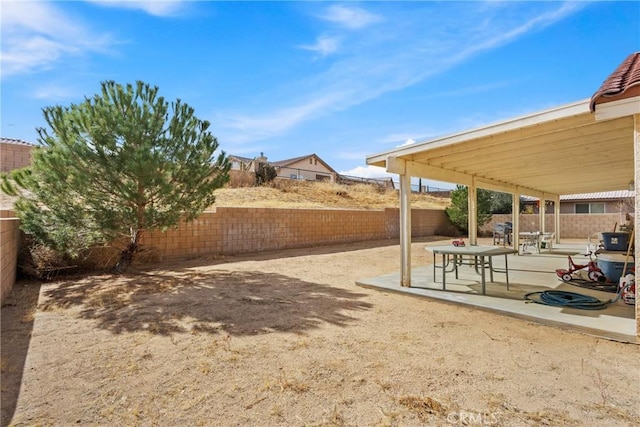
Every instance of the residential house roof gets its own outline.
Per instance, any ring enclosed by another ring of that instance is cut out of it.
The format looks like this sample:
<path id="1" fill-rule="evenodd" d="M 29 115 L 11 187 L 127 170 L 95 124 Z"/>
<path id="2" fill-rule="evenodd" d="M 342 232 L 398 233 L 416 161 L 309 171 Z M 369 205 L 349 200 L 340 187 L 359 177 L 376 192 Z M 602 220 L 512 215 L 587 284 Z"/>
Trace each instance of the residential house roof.
<path id="1" fill-rule="evenodd" d="M 597 91 L 591 96 L 590 108 L 591 112 L 595 112 L 597 104 L 604 102 L 640 95 L 640 52 L 636 52 L 629 55 L 618 67 L 615 71 L 608 76 Z"/>
<path id="2" fill-rule="evenodd" d="M 334 169 L 325 162 L 317 155 L 317 154 L 313 153 L 311 154 L 297 157 L 289 159 L 272 162 L 269 162 L 271 165 L 281 167 L 286 167 L 297 162 L 310 158 L 315 158 L 319 161 L 329 170 L 334 173 L 338 173 Z"/>
<path id="3" fill-rule="evenodd" d="M 228 158 L 233 161 L 234 160 L 246 163 L 249 163 L 255 160 L 254 158 L 251 158 L 234 155 L 228 155 Z"/>
<path id="4" fill-rule="evenodd" d="M 601 192 L 579 194 L 561 195 L 560 197 L 560 201 L 569 201 L 592 200 L 615 200 L 635 197 L 635 191 L 624 190 L 615 191 Z M 538 198 L 529 196 L 521 196 L 522 200 L 530 202 L 539 200 Z"/>
<path id="5" fill-rule="evenodd" d="M 560 201 L 583 200 L 615 200 L 620 199 L 631 198 L 635 197 L 635 191 L 623 190 L 618 191 L 600 192 L 593 193 L 579 194 L 566 195 L 560 196 Z"/>

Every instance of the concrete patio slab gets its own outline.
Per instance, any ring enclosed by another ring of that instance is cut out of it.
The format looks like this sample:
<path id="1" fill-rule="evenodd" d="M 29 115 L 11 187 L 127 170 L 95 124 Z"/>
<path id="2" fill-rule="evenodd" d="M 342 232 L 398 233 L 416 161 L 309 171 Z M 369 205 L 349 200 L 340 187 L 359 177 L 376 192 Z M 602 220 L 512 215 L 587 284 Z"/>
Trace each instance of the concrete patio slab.
<path id="1" fill-rule="evenodd" d="M 487 279 L 485 296 L 481 294 L 480 277 L 471 266 L 460 266 L 458 280 L 451 272 L 446 276 L 446 290 L 442 290 L 442 281 L 441 270 L 436 271 L 434 281 L 434 270 L 432 264 L 411 268 L 412 287 L 401 287 L 400 272 L 359 280 L 355 283 L 363 287 L 415 296 L 435 299 L 455 304 L 462 304 L 507 315 L 614 340 L 636 343 L 636 323 L 634 306 L 626 304 L 621 300 L 608 304 L 604 310 L 588 310 L 539 304 L 525 301 L 525 294 L 532 292 L 550 290 L 562 290 L 592 296 L 602 301 L 608 301 L 616 297 L 615 293 L 592 289 L 562 282 L 555 273 L 555 269 L 568 267 L 567 255 L 573 254 L 576 261 L 584 262 L 586 258 L 580 254 L 580 248 L 574 245 L 560 246 L 551 253 L 519 255 L 509 255 L 508 259 L 510 287 L 508 291 L 504 274 L 494 273 L 494 283 Z M 504 257 L 495 257 L 494 268 L 504 268 Z"/>

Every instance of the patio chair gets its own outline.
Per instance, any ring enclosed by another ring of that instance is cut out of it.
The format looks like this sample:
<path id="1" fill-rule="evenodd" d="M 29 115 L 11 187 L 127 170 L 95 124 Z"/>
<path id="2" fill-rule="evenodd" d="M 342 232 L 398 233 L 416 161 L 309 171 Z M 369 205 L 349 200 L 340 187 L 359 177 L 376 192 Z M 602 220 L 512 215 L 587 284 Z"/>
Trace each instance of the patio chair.
<path id="1" fill-rule="evenodd" d="M 508 223 L 497 223 L 494 225 L 493 236 L 493 243 L 494 245 L 498 244 L 502 241 L 503 246 L 510 245 L 512 244 L 512 226 Z"/>
<path id="2" fill-rule="evenodd" d="M 551 232 L 549 233 L 542 233 L 539 238 L 540 239 L 539 244 L 540 250 L 545 249 L 547 249 L 550 253 L 553 252 L 553 241 L 555 237 L 555 232 Z"/>

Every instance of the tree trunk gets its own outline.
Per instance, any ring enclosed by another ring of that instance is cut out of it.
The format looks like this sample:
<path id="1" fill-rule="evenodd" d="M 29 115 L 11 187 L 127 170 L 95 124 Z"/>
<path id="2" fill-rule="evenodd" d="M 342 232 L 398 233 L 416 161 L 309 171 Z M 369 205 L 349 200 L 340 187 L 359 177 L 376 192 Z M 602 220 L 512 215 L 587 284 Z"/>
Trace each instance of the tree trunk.
<path id="1" fill-rule="evenodd" d="M 139 248 L 139 241 L 141 234 L 141 230 L 136 230 L 138 231 L 132 232 L 131 241 L 125 250 L 121 251 L 119 260 L 113 268 L 112 272 L 116 274 L 123 274 L 128 268 L 131 264 Z"/>

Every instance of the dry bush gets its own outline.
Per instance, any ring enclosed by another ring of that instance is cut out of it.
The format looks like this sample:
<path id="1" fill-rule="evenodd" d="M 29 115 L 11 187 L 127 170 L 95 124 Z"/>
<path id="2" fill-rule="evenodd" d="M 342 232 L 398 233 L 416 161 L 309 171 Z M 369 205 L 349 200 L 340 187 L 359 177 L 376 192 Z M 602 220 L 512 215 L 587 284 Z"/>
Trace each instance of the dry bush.
<path id="1" fill-rule="evenodd" d="M 74 271 L 76 265 L 71 264 L 70 260 L 65 257 L 60 253 L 26 236 L 20 245 L 17 264 L 19 275 L 24 278 L 28 278 L 44 280 L 50 280 L 62 273 Z"/>

